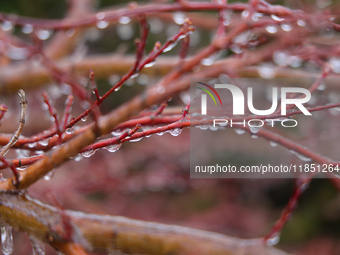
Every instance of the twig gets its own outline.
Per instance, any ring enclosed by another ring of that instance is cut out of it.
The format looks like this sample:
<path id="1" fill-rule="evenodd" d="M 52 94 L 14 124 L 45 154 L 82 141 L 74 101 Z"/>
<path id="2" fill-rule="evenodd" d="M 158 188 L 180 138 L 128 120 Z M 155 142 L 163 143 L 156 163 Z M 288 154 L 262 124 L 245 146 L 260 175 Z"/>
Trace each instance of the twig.
<path id="1" fill-rule="evenodd" d="M 25 123 L 25 119 L 27 102 L 26 96 L 24 91 L 20 89 L 18 93 L 21 99 L 20 103 L 21 107 L 21 112 L 19 121 L 19 125 L 17 130 L 11 138 L 9 142 L 1 149 L 0 156 L 4 156 L 9 150 L 16 142 L 18 140 L 23 128 Z"/>

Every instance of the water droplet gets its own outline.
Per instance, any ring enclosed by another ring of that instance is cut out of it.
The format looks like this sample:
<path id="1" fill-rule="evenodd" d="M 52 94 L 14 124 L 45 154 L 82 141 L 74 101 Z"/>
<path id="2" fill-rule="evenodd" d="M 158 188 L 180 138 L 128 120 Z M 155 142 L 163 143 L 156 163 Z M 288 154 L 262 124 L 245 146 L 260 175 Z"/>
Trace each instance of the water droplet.
<path id="1" fill-rule="evenodd" d="M 163 51 L 164 53 L 169 51 L 173 49 L 177 44 L 177 40 L 176 42 L 169 44 Z"/>
<path id="2" fill-rule="evenodd" d="M 83 158 L 83 156 L 79 153 L 72 159 L 77 162 L 78 162 L 82 160 Z"/>
<path id="3" fill-rule="evenodd" d="M 174 13 L 173 14 L 173 19 L 176 24 L 180 25 L 184 24 L 186 16 L 186 14 L 182 12 L 176 12 Z"/>
<path id="4" fill-rule="evenodd" d="M 281 66 L 286 66 L 288 62 L 288 55 L 286 51 L 280 51 L 278 50 L 274 52 L 273 57 L 273 62 L 278 65 Z"/>
<path id="5" fill-rule="evenodd" d="M 117 131 L 112 131 L 111 134 L 112 136 L 117 137 L 122 135 L 125 131 L 115 130 Z"/>
<path id="6" fill-rule="evenodd" d="M 157 135 L 161 136 L 165 133 L 163 132 L 160 132 L 156 133 Z"/>
<path id="7" fill-rule="evenodd" d="M 240 46 L 235 44 L 231 44 L 230 46 L 230 50 L 236 54 L 239 54 L 243 52 L 243 50 Z"/>
<path id="8" fill-rule="evenodd" d="M 117 87 L 113 90 L 115 91 L 119 91 L 122 87 L 122 85 L 121 85 Z"/>
<path id="9" fill-rule="evenodd" d="M 137 142 L 143 139 L 143 137 L 139 137 L 139 138 L 128 140 L 131 142 Z"/>
<path id="10" fill-rule="evenodd" d="M 85 116 L 81 118 L 81 121 L 86 122 L 88 118 L 88 116 Z"/>
<path id="11" fill-rule="evenodd" d="M 32 142 L 34 143 L 29 143 L 28 146 L 29 148 L 33 148 L 38 144 L 36 142 Z"/>
<path id="12" fill-rule="evenodd" d="M 30 239 L 32 247 L 33 255 L 45 255 L 45 248 L 44 243 L 43 243 L 38 239 L 32 236 L 30 236 Z"/>
<path id="13" fill-rule="evenodd" d="M 161 85 L 156 88 L 158 93 L 161 94 L 163 94 L 166 90 L 164 86 L 162 85 Z"/>
<path id="14" fill-rule="evenodd" d="M 260 128 L 261 127 L 253 126 L 249 126 L 249 128 L 252 134 L 253 132 L 254 134 L 259 132 Z"/>
<path id="15" fill-rule="evenodd" d="M 180 93 L 180 97 L 183 103 L 186 105 L 190 102 L 190 92 L 188 91 L 184 91 Z"/>
<path id="16" fill-rule="evenodd" d="M 288 32 L 292 30 L 292 25 L 289 23 L 285 23 L 281 24 L 281 26 L 282 30 Z"/>
<path id="17" fill-rule="evenodd" d="M 244 10 L 241 14 L 241 16 L 244 20 L 245 19 L 249 16 L 249 11 L 248 10 Z"/>
<path id="18" fill-rule="evenodd" d="M 52 177 L 54 176 L 56 169 L 53 169 L 47 173 L 44 177 L 44 179 L 48 181 L 51 180 Z"/>
<path id="19" fill-rule="evenodd" d="M 173 136 L 177 136 L 181 134 L 182 130 L 181 128 L 176 128 L 174 129 L 169 131 L 169 133 Z"/>
<path id="20" fill-rule="evenodd" d="M 256 139 L 259 137 L 256 135 L 251 135 L 251 138 Z"/>
<path id="21" fill-rule="evenodd" d="M 41 40 L 47 40 L 52 35 L 52 31 L 50 30 L 44 29 L 43 29 L 36 31 L 36 33 L 37 37 Z"/>
<path id="22" fill-rule="evenodd" d="M 50 138 L 46 138 L 46 139 L 39 141 L 39 144 L 43 146 L 47 146 L 49 142 Z"/>
<path id="23" fill-rule="evenodd" d="M 275 147 L 277 146 L 277 143 L 272 141 L 268 142 L 270 143 L 270 146 Z"/>
<path id="24" fill-rule="evenodd" d="M 67 128 L 66 131 L 67 134 L 72 134 L 74 132 L 74 128 L 72 126 L 71 128 Z"/>
<path id="25" fill-rule="evenodd" d="M 271 17 L 273 20 L 278 21 L 283 21 L 284 19 L 285 18 L 281 18 L 273 14 L 272 13 Z"/>
<path id="26" fill-rule="evenodd" d="M 246 45 L 251 38 L 253 34 L 251 31 L 248 31 L 244 32 L 240 34 L 232 39 L 232 42 L 236 44 Z"/>
<path id="27" fill-rule="evenodd" d="M 119 144 L 115 144 L 106 146 L 104 149 L 106 149 L 110 152 L 115 152 L 119 150 L 121 148 L 122 144 L 121 143 Z"/>
<path id="28" fill-rule="evenodd" d="M 290 150 L 290 152 L 294 154 L 300 159 L 303 161 L 307 162 L 311 161 L 311 158 L 305 156 L 293 150 Z"/>
<path id="29" fill-rule="evenodd" d="M 130 18 L 126 16 L 121 16 L 123 17 L 120 17 L 118 21 L 119 21 L 119 23 L 123 24 L 127 24 L 132 20 Z"/>
<path id="30" fill-rule="evenodd" d="M 21 27 L 21 29 L 22 33 L 27 34 L 29 34 L 33 32 L 33 26 L 29 24 L 25 24 L 25 25 Z"/>
<path id="31" fill-rule="evenodd" d="M 280 238 L 279 234 L 277 234 L 267 240 L 266 244 L 269 246 L 273 246 L 277 244 L 280 240 Z"/>
<path id="32" fill-rule="evenodd" d="M 297 68 L 301 66 L 303 61 L 302 58 L 301 58 L 298 56 L 289 56 L 287 62 L 288 60 L 289 65 L 292 67 Z"/>
<path id="33" fill-rule="evenodd" d="M 200 128 L 198 129 L 204 130 L 208 130 L 209 127 L 206 125 L 200 125 L 196 127 Z"/>
<path id="34" fill-rule="evenodd" d="M 269 33 L 276 33 L 278 29 L 277 28 L 275 25 L 270 25 L 266 26 L 266 31 Z"/>
<path id="35" fill-rule="evenodd" d="M 105 18 L 105 13 L 101 12 L 100 12 L 96 14 L 96 18 L 99 20 L 101 20 Z"/>
<path id="36" fill-rule="evenodd" d="M 12 29 L 14 26 L 12 22 L 8 21 L 4 21 L 1 25 L 1 29 L 4 31 L 8 31 Z"/>
<path id="37" fill-rule="evenodd" d="M 99 29 L 105 29 L 108 25 L 109 23 L 108 22 L 104 20 L 101 20 L 97 22 L 96 25 Z"/>
<path id="38" fill-rule="evenodd" d="M 213 131 L 217 131 L 219 129 L 218 126 L 209 126 L 209 130 Z"/>
<path id="39" fill-rule="evenodd" d="M 13 60 L 19 60 L 26 59 L 28 56 L 29 52 L 27 48 L 16 47 L 12 45 L 9 45 L 6 52 L 5 53 L 6 56 Z"/>
<path id="40" fill-rule="evenodd" d="M 151 62 L 146 64 L 145 65 L 144 67 L 146 68 L 151 67 L 155 65 L 156 61 L 155 60 Z"/>
<path id="41" fill-rule="evenodd" d="M 269 63 L 264 63 L 258 67 L 258 72 L 261 77 L 266 79 L 270 79 L 274 78 L 276 73 L 275 69 L 273 65 Z"/>
<path id="42" fill-rule="evenodd" d="M 118 24 L 116 28 L 117 33 L 118 37 L 122 40 L 128 40 L 132 38 L 134 34 L 134 30 L 132 26 L 129 24 Z"/>
<path id="43" fill-rule="evenodd" d="M 233 13 L 233 11 L 231 10 L 225 10 L 223 11 L 222 12 L 223 24 L 224 26 L 228 26 L 230 25 Z"/>
<path id="44" fill-rule="evenodd" d="M 87 157 L 86 158 L 90 157 L 95 154 L 95 152 L 98 150 L 88 150 L 90 151 L 86 151 L 81 153 L 83 157 Z"/>
<path id="45" fill-rule="evenodd" d="M 304 27 L 306 24 L 307 23 L 303 20 L 297 20 L 297 24 L 302 27 Z"/>
<path id="46" fill-rule="evenodd" d="M 1 235 L 2 247 L 2 251 L 4 255 L 8 255 L 12 254 L 13 250 L 13 242 L 12 227 L 10 226 L 5 226 L 1 227 Z"/>
<path id="47" fill-rule="evenodd" d="M 333 72 L 338 73 L 340 73 L 340 58 L 338 57 L 333 57 L 329 60 L 329 64 L 330 64 L 333 71 Z"/>

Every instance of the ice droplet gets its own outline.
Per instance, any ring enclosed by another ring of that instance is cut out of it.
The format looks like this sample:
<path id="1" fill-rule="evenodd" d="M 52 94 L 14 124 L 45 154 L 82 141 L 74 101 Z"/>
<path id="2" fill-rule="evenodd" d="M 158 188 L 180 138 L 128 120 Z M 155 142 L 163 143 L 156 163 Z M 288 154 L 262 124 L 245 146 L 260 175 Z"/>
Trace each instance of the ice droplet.
<path id="1" fill-rule="evenodd" d="M 33 148 L 38 144 L 36 142 L 32 142 L 34 143 L 29 143 L 28 146 L 29 148 Z"/>
<path id="2" fill-rule="evenodd" d="M 105 18 L 105 13 L 104 12 L 100 12 L 96 14 L 96 18 L 99 20 L 101 20 Z"/>
<path id="3" fill-rule="evenodd" d="M 50 138 L 46 138 L 46 139 L 39 141 L 39 144 L 43 146 L 47 146 L 49 142 Z"/>
<path id="4" fill-rule="evenodd" d="M 279 234 L 277 234 L 267 240 L 266 244 L 269 246 L 273 246 L 275 245 L 279 242 L 280 238 Z"/>
<path id="5" fill-rule="evenodd" d="M 146 68 L 151 67 L 155 65 L 156 61 L 155 60 L 149 63 L 145 64 L 144 68 Z"/>
<path id="6" fill-rule="evenodd" d="M 74 128 L 72 126 L 71 128 L 67 128 L 66 131 L 67 134 L 72 134 L 74 132 Z"/>
<path id="7" fill-rule="evenodd" d="M 278 21 L 283 21 L 284 19 L 285 18 L 281 18 L 273 14 L 272 13 L 271 17 L 273 20 Z"/>
<path id="8" fill-rule="evenodd" d="M 307 23 L 303 20 L 298 20 L 297 23 L 299 26 L 304 27 L 306 24 Z"/>
<path id="9" fill-rule="evenodd" d="M 83 157 L 80 153 L 76 155 L 73 159 L 74 161 L 78 162 L 82 160 L 83 158 Z"/>
<path id="10" fill-rule="evenodd" d="M 245 19 L 249 16 L 249 11 L 248 10 L 244 10 L 241 14 L 241 16 L 244 20 Z"/>
<path id="11" fill-rule="evenodd" d="M 285 23 L 281 24 L 281 29 L 284 31 L 288 32 L 292 30 L 292 25 L 289 23 Z"/>
<path id="12" fill-rule="evenodd" d="M 249 126 L 249 128 L 251 132 L 251 133 L 255 134 L 259 132 L 260 128 L 261 127 L 253 126 Z"/>
<path id="13" fill-rule="evenodd" d="M 340 58 L 338 57 L 333 57 L 329 60 L 329 64 L 330 64 L 333 71 L 333 72 L 338 73 L 340 73 Z"/>
<path id="14" fill-rule="evenodd" d="M 174 129 L 169 131 L 169 133 L 173 136 L 177 136 L 181 134 L 182 130 L 181 128 L 176 128 Z"/>
<path id="15" fill-rule="evenodd" d="M 88 150 L 90 151 L 86 151 L 81 153 L 83 157 L 87 157 L 86 158 L 90 157 L 95 154 L 95 152 L 98 150 Z"/>
<path id="16" fill-rule="evenodd" d="M 276 65 L 281 66 L 286 66 L 288 61 L 288 55 L 286 51 L 280 51 L 278 50 L 274 52 L 273 56 L 273 60 Z"/>
<path id="17" fill-rule="evenodd" d="M 120 17 L 118 21 L 119 21 L 119 23 L 123 24 L 127 24 L 132 20 L 130 18 L 126 16 L 121 16 L 123 17 Z"/>
<path id="18" fill-rule="evenodd" d="M 230 46 L 230 50 L 236 54 L 239 54 L 243 52 L 243 50 L 239 45 L 233 44 L 231 45 Z"/>
<path id="19" fill-rule="evenodd" d="M 105 149 L 106 149 L 110 152 L 115 152 L 119 150 L 122 145 L 121 143 L 119 144 L 115 144 L 106 146 Z"/>
<path id="20" fill-rule="evenodd" d="M 54 176 L 55 172 L 55 169 L 52 169 L 51 171 L 47 173 L 44 177 L 44 179 L 48 181 L 48 180 L 52 180 L 50 179 Z"/>
<path id="21" fill-rule="evenodd" d="M 97 22 L 96 25 L 99 29 L 105 29 L 108 25 L 109 23 L 108 22 L 104 20 L 101 20 Z"/>
<path id="22" fill-rule="evenodd" d="M 268 142 L 270 143 L 270 146 L 275 147 L 277 146 L 277 143 L 272 141 Z"/>
<path id="23" fill-rule="evenodd" d="M 277 32 L 278 29 L 277 28 L 275 25 L 267 25 L 269 26 L 265 26 L 267 27 L 265 28 L 268 33 L 272 33 L 272 34 Z"/>
<path id="24" fill-rule="evenodd" d="M 185 21 L 186 15 L 185 13 L 181 12 L 177 12 L 173 13 L 173 19 L 175 23 L 179 25 L 183 25 Z"/>
<path id="25" fill-rule="evenodd" d="M 290 150 L 290 152 L 294 154 L 300 159 L 303 161 L 307 162 L 311 161 L 311 158 L 305 156 L 293 150 Z"/>
<path id="26" fill-rule="evenodd" d="M 25 24 L 21 29 L 22 33 L 27 34 L 29 34 L 33 32 L 33 26 L 29 24 Z"/>
<path id="27" fill-rule="evenodd" d="M 4 21 L 1 25 L 1 29 L 4 31 L 8 31 L 12 29 L 14 26 L 12 22 L 8 21 Z"/>
<path id="28" fill-rule="evenodd" d="M 10 226 L 5 226 L 1 227 L 1 237 L 2 247 L 2 251 L 4 255 L 8 255 L 12 254 L 13 250 L 13 244 L 12 227 Z"/>
<path id="29" fill-rule="evenodd" d="M 143 137 L 139 137 L 139 138 L 129 140 L 129 142 L 137 142 L 143 139 Z"/>
<path id="30" fill-rule="evenodd" d="M 177 41 L 175 42 L 174 42 L 168 45 L 163 51 L 163 53 L 167 52 L 171 50 L 176 46 L 178 41 Z"/>
<path id="31" fill-rule="evenodd" d="M 37 37 L 41 40 L 47 40 L 52 34 L 52 30 L 42 29 L 37 31 L 36 32 Z"/>
<path id="32" fill-rule="evenodd" d="M 30 236 L 30 239 L 32 247 L 32 251 L 33 255 L 45 255 L 45 248 L 43 243 L 39 240 L 32 236 Z"/>
<path id="33" fill-rule="evenodd" d="M 262 64 L 262 65 L 258 67 L 258 72 L 261 77 L 265 79 L 270 79 L 274 78 L 276 73 L 273 65 L 268 63 L 266 63 Z"/>

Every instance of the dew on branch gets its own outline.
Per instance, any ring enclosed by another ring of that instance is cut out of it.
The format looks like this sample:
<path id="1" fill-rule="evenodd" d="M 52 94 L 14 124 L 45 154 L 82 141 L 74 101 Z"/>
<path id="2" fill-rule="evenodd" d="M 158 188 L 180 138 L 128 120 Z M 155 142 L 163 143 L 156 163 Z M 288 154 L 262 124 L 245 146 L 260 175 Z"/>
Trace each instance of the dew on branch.
<path id="1" fill-rule="evenodd" d="M 109 151 L 110 152 L 115 152 L 119 150 L 122 145 L 123 144 L 116 144 L 112 145 L 109 145 L 103 148 Z"/>
<path id="2" fill-rule="evenodd" d="M 14 28 L 14 24 L 12 22 L 8 21 L 4 21 L 1 25 L 1 29 L 4 31 L 8 31 Z"/>
<path id="3" fill-rule="evenodd" d="M 307 23 L 303 20 L 297 20 L 297 25 L 302 26 L 300 27 L 304 27 L 306 24 Z"/>
<path id="4" fill-rule="evenodd" d="M 275 147 L 277 146 L 277 143 L 272 141 L 269 141 L 270 146 Z"/>
<path id="5" fill-rule="evenodd" d="M 104 20 L 101 20 L 97 22 L 96 25 L 99 29 L 105 29 L 108 25 L 109 23 L 108 22 Z"/>
<path id="6" fill-rule="evenodd" d="M 44 29 L 40 29 L 42 30 L 37 30 L 36 33 L 37 37 L 41 40 L 46 40 L 51 37 L 51 36 L 53 32 L 52 30 Z"/>
<path id="7" fill-rule="evenodd" d="M 292 25 L 289 23 L 283 23 L 279 26 L 281 26 L 282 30 L 288 32 L 292 30 Z"/>
<path id="8" fill-rule="evenodd" d="M 34 143 L 29 143 L 28 146 L 30 148 L 34 148 L 37 144 L 37 142 L 32 142 Z"/>
<path id="9" fill-rule="evenodd" d="M 86 151 L 81 153 L 83 157 L 87 157 L 86 158 L 90 157 L 95 154 L 95 152 L 98 150 L 96 149 L 97 150 L 92 150 Z"/>
<path id="10" fill-rule="evenodd" d="M 33 27 L 33 26 L 29 24 L 25 24 L 25 25 L 21 27 L 21 29 L 22 33 L 27 34 L 28 34 L 32 33 L 34 28 Z"/>
<path id="11" fill-rule="evenodd" d="M 134 139 L 130 139 L 129 142 L 137 142 L 143 139 L 143 137 L 141 137 Z"/>
<path id="12" fill-rule="evenodd" d="M 118 21 L 119 23 L 123 24 L 127 24 L 132 20 L 130 18 L 126 16 L 123 16 L 119 18 Z"/>
<path id="13" fill-rule="evenodd" d="M 267 32 L 273 34 L 277 32 L 278 31 L 277 26 L 273 25 L 267 25 L 269 26 L 265 26 L 267 27 L 265 28 Z"/>
<path id="14" fill-rule="evenodd" d="M 48 181 L 51 180 L 52 177 L 54 176 L 56 169 L 53 169 L 47 173 L 44 177 L 44 179 Z"/>
<path id="15" fill-rule="evenodd" d="M 269 238 L 266 243 L 268 246 L 273 246 L 277 244 L 280 240 L 280 234 L 278 233 L 276 233 L 273 237 Z"/>
<path id="16" fill-rule="evenodd" d="M 281 18 L 273 14 L 272 13 L 271 17 L 273 20 L 278 21 L 283 21 L 284 19 L 285 18 Z"/>

